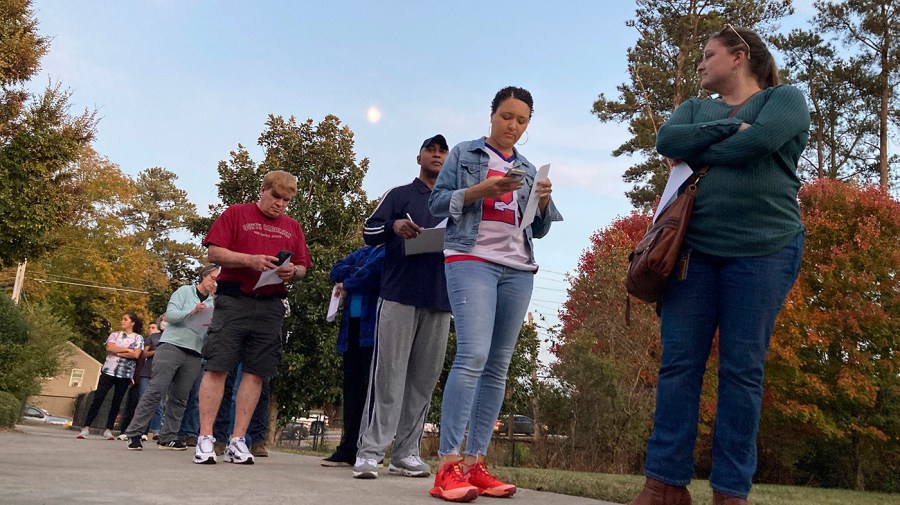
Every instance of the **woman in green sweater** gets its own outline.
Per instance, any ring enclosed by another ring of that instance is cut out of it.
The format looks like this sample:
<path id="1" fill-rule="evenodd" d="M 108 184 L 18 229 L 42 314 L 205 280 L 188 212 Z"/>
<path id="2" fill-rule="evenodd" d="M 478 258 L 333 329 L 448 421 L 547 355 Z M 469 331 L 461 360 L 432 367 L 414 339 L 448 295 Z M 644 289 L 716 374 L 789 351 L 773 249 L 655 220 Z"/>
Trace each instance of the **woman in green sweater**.
<path id="1" fill-rule="evenodd" d="M 808 141 L 809 111 L 801 91 L 778 83 L 777 69 L 767 48 L 753 31 L 729 26 L 710 37 L 698 68 L 702 88 L 718 95 L 716 99 L 691 99 L 681 104 L 658 133 L 657 152 L 671 159 L 684 161 L 696 170 L 709 164 L 710 170 L 700 184 L 684 246 L 689 256 L 686 279 L 671 278 L 661 302 L 662 352 L 653 432 L 648 445 L 645 467 L 646 485 L 632 505 L 687 505 L 692 502 L 686 486 L 693 476 L 693 453 L 697 432 L 701 386 L 714 335 L 719 330 L 719 388 L 710 480 L 715 505 L 745 505 L 757 463 L 756 442 L 762 399 L 765 360 L 775 319 L 798 274 L 805 237 L 797 197 L 801 182 L 796 174 L 797 162 Z"/>

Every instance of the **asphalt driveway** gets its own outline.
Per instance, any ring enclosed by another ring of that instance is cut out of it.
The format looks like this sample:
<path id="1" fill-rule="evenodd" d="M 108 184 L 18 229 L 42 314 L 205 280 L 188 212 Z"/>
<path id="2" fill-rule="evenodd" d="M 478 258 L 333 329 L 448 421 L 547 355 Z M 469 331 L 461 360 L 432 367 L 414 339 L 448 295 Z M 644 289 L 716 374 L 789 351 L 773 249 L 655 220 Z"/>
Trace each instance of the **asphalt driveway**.
<path id="1" fill-rule="evenodd" d="M 192 462 L 193 450 L 181 451 L 160 450 L 152 443 L 146 443 L 143 451 L 127 451 L 123 441 L 106 441 L 95 435 L 83 441 L 75 439 L 76 432 L 61 427 L 38 425 L 18 425 L 15 432 L 0 432 L 0 503 L 15 505 L 73 504 L 198 505 L 225 503 L 251 505 L 315 505 L 348 504 L 381 505 L 432 504 L 445 503 L 428 495 L 433 479 L 390 476 L 383 467 L 377 480 L 352 479 L 350 468 L 323 468 L 316 457 L 270 451 L 269 458 L 258 458 L 254 466 L 220 463 L 215 465 L 197 465 Z M 530 505 L 551 503 L 555 505 L 604 505 L 595 500 L 522 489 L 510 500 L 481 497 L 475 503 Z"/>

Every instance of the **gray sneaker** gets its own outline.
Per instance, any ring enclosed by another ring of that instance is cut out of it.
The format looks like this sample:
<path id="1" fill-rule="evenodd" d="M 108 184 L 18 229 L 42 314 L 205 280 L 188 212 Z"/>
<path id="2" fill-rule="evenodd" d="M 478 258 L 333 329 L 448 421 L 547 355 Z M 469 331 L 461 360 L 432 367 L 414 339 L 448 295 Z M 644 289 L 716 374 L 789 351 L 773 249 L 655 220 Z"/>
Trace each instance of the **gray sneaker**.
<path id="1" fill-rule="evenodd" d="M 389 468 L 389 473 L 399 475 L 410 477 L 427 477 L 431 474 L 431 469 L 429 465 L 422 461 L 420 457 L 416 455 L 409 455 L 398 461 L 391 461 Z"/>
<path id="2" fill-rule="evenodd" d="M 353 474 L 354 478 L 365 479 L 376 479 L 378 476 L 378 461 L 374 459 L 369 459 L 357 457 L 353 469 Z"/>

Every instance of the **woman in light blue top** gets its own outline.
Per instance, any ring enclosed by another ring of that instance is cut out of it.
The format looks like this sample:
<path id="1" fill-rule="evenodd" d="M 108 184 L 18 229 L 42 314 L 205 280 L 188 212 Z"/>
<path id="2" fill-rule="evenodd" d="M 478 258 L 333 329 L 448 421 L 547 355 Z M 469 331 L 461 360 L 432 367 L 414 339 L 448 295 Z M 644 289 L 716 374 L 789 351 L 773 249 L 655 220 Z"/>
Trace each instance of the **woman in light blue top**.
<path id="1" fill-rule="evenodd" d="M 198 284 L 182 286 L 171 295 L 165 316 L 167 324 L 155 353 L 150 385 L 138 404 L 132 421 L 125 433 L 129 437 L 128 450 L 142 450 L 141 436 L 147 429 L 161 399 L 168 393 L 162 429 L 156 441 L 162 449 L 185 450 L 186 446 L 178 435 L 188 396 L 193 385 L 201 370 L 201 351 L 208 329 L 198 322 L 205 312 L 214 310 L 214 296 L 219 266 L 209 264 L 200 270 Z"/>

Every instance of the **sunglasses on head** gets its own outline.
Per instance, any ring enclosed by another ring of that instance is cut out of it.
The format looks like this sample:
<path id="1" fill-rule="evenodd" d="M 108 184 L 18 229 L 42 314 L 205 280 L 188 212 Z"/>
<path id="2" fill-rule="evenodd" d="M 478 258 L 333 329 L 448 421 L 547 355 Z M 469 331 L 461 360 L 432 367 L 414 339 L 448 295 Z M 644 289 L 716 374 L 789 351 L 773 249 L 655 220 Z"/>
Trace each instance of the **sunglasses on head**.
<path id="1" fill-rule="evenodd" d="M 750 55 L 751 47 L 735 28 L 732 24 L 728 23 L 726 27 L 732 30 L 734 33 L 741 41 L 747 48 L 746 56 L 749 61 L 751 57 Z"/>

